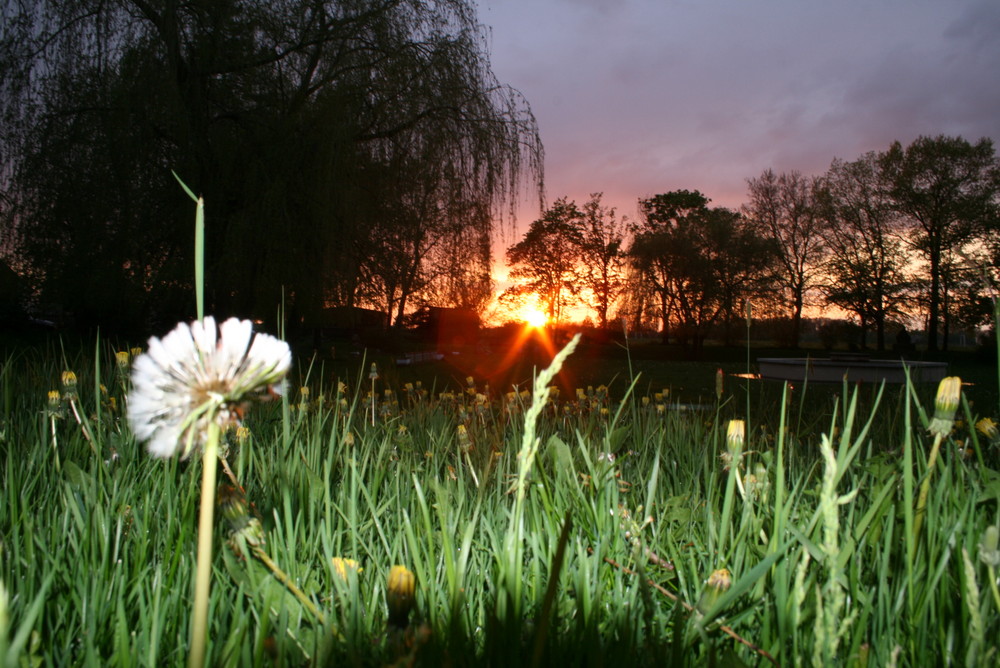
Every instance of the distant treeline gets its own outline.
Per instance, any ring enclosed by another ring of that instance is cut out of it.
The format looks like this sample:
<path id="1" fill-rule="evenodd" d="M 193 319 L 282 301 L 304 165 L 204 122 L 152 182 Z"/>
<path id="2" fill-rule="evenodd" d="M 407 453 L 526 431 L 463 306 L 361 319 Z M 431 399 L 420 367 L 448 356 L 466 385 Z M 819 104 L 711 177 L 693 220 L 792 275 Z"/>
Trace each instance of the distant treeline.
<path id="1" fill-rule="evenodd" d="M 611 314 L 637 330 L 655 328 L 665 339 L 699 346 L 710 334 L 728 343 L 741 334 L 742 321 L 754 315 L 789 321 L 782 338 L 790 345 L 799 345 L 804 310 L 809 306 L 832 307 L 849 315 L 857 327 L 859 343 L 886 349 L 889 332 L 898 332 L 915 320 L 922 323 L 927 349 L 946 348 L 951 331 L 989 326 L 993 321 L 1000 256 L 1000 167 L 990 138 L 972 144 L 960 137 L 920 137 L 905 147 L 896 141 L 883 152 L 870 152 L 853 161 L 834 160 L 825 174 L 814 176 L 768 170 L 748 181 L 748 201 L 738 210 L 709 206 L 710 199 L 698 191 L 678 190 L 639 200 L 639 221 L 619 220 L 596 193 L 582 208 L 565 199 L 557 200 L 506 254 L 515 283 L 504 296 L 538 295 L 553 320 L 580 304 L 590 309 L 598 326 L 607 326 Z"/>

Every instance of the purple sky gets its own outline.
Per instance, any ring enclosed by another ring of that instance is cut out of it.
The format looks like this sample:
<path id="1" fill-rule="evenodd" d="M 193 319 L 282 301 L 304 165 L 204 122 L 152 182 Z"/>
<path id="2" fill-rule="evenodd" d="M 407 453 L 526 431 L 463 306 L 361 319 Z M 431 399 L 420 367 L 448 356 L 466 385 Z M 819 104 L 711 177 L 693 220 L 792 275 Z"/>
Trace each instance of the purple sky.
<path id="1" fill-rule="evenodd" d="M 771 168 L 778 172 L 797 170 L 810 175 L 824 173 L 833 158 L 854 159 L 871 150 L 885 150 L 894 139 L 907 144 L 920 135 L 960 135 L 972 142 L 987 135 L 1000 143 L 1000 1 L 984 0 L 479 0 L 479 20 L 490 29 L 491 62 L 498 79 L 524 93 L 536 116 L 544 145 L 547 202 L 566 195 L 581 205 L 591 192 L 604 191 L 604 201 L 633 219 L 638 198 L 677 189 L 698 189 L 720 206 L 738 207 L 745 199 L 745 180 Z M 539 212 L 526 197 L 521 209 L 518 237 Z"/>

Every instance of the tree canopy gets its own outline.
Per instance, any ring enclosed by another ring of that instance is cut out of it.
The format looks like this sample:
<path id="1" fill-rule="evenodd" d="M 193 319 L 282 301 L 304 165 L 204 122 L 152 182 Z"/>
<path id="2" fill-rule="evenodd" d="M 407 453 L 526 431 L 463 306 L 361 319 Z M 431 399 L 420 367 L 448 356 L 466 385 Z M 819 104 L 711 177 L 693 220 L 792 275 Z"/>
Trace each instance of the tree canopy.
<path id="1" fill-rule="evenodd" d="M 679 190 L 640 200 L 641 222 L 634 227 L 634 236 L 629 254 L 637 272 L 658 295 L 664 338 L 668 337 L 670 324 L 675 321 L 678 339 L 700 346 L 707 334 L 708 327 L 723 319 L 726 341 L 730 339 L 730 327 L 740 303 L 758 294 L 774 280 L 775 245 L 763 236 L 738 213 L 722 207 L 709 207 L 709 199 L 697 191 Z"/>
<path id="2" fill-rule="evenodd" d="M 888 185 L 893 205 L 904 217 L 912 246 L 926 262 L 927 344 L 931 350 L 939 348 L 939 335 L 943 324 L 945 348 L 950 313 L 946 306 L 955 278 L 956 254 L 969 244 L 996 235 L 998 215 L 998 194 L 1000 190 L 1000 168 L 991 139 L 983 138 L 973 145 L 960 137 L 920 137 L 904 148 L 897 140 L 880 157 L 880 166 Z"/>
<path id="3" fill-rule="evenodd" d="M 562 198 L 557 200 L 544 212 L 542 217 L 532 222 L 528 230 L 520 241 L 508 248 L 506 256 L 511 269 L 509 277 L 516 282 L 505 291 L 511 296 L 530 294 L 537 295 L 550 322 L 558 323 L 564 310 L 574 303 L 580 290 L 580 258 L 579 249 L 583 239 L 581 231 L 583 215 L 574 202 Z"/>
<path id="4" fill-rule="evenodd" d="M 428 263 L 453 249 L 451 260 L 477 276 L 488 270 L 482 253 L 461 253 L 455 238 L 489 238 L 496 220 L 511 219 L 517 191 L 527 175 L 541 192 L 541 145 L 530 107 L 517 91 L 498 82 L 490 70 L 484 32 L 468 0 L 193 0 L 51 1 L 4 4 L 0 40 L 0 147 L 9 229 L 18 266 L 36 282 L 41 299 L 72 311 L 80 321 L 144 325 L 191 314 L 192 207 L 170 175 L 173 170 L 206 200 L 208 301 L 214 311 L 269 318 L 284 295 L 293 316 L 312 317 L 327 305 L 369 305 L 394 314 L 441 277 Z"/>

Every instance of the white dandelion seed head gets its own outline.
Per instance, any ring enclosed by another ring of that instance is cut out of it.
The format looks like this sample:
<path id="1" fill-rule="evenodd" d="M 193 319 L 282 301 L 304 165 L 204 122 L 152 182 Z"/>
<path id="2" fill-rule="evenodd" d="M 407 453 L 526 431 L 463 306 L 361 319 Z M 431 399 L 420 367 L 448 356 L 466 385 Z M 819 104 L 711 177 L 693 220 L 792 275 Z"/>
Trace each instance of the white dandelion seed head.
<path id="1" fill-rule="evenodd" d="M 238 421 L 239 404 L 251 394 L 270 386 L 278 386 L 290 368 L 291 354 L 287 343 L 267 334 L 253 334 L 251 321 L 230 318 L 218 326 L 212 316 L 190 324 L 182 323 L 161 339 L 154 337 L 149 340 L 148 351 L 135 359 L 132 372 L 132 387 L 128 402 L 128 420 L 137 439 L 148 443 L 148 450 L 155 457 L 169 457 L 179 453 L 184 457 L 204 442 L 209 424 L 214 420 L 221 426 Z"/>

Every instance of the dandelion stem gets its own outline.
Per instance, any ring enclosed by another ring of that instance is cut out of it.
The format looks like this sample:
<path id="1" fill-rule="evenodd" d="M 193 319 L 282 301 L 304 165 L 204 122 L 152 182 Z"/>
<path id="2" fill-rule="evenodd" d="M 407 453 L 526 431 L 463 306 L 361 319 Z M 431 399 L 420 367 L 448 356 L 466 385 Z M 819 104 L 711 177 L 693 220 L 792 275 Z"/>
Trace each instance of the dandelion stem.
<path id="1" fill-rule="evenodd" d="M 926 510 L 927 499 L 929 492 L 930 482 L 938 455 L 943 437 L 940 433 L 937 433 L 928 460 L 927 471 L 924 479 L 921 485 L 917 503 L 914 521 L 914 541 L 919 540 L 920 533 Z"/>
<path id="2" fill-rule="evenodd" d="M 76 401 L 71 398 L 69 404 L 75 419 L 81 428 L 84 437 L 91 449 L 94 455 L 97 455 L 98 453 L 88 426 L 82 418 L 76 405 Z"/>
<path id="3" fill-rule="evenodd" d="M 311 599 L 299 588 L 295 584 L 291 579 L 270 557 L 258 544 L 252 547 L 253 553 L 274 575 L 309 611 L 317 620 L 321 626 L 326 626 L 326 621 L 324 616 L 318 609 Z M 330 627 L 333 634 L 339 637 L 336 628 Z"/>
<path id="4" fill-rule="evenodd" d="M 61 472 L 61 462 L 59 454 L 58 445 L 56 425 L 56 417 L 51 415 L 50 419 L 51 431 L 51 444 L 55 459 L 55 468 L 57 472 Z"/>
<path id="5" fill-rule="evenodd" d="M 200 668 L 204 665 L 208 618 L 208 610 L 212 556 L 212 533 L 214 516 L 216 480 L 220 427 L 217 421 L 213 419 L 209 421 L 207 438 L 203 453 L 203 466 L 199 521 L 196 581 L 191 647 L 188 664 L 190 668 Z"/>

